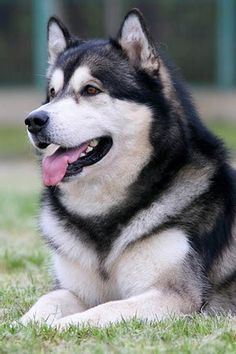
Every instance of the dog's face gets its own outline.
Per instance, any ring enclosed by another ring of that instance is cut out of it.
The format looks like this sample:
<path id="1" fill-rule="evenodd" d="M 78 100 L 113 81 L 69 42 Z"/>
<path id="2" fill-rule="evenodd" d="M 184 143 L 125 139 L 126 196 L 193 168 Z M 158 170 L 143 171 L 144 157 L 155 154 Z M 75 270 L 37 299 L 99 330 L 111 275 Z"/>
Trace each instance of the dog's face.
<path id="1" fill-rule="evenodd" d="M 148 104 L 148 99 L 152 94 L 152 77 L 158 69 L 159 65 L 158 57 L 152 44 L 142 18 L 138 11 L 133 10 L 126 17 L 122 25 L 116 40 L 95 40 L 83 41 L 73 37 L 59 20 L 51 18 L 48 25 L 48 40 L 49 62 L 47 99 L 45 104 L 30 113 L 26 120 L 30 140 L 42 153 L 43 180 L 45 185 L 56 185 L 61 182 L 69 182 L 76 179 L 87 178 L 112 171 L 119 165 L 124 171 L 124 175 L 133 164 L 137 169 L 146 163 L 150 158 L 152 149 L 149 136 L 152 119 L 152 111 Z"/>

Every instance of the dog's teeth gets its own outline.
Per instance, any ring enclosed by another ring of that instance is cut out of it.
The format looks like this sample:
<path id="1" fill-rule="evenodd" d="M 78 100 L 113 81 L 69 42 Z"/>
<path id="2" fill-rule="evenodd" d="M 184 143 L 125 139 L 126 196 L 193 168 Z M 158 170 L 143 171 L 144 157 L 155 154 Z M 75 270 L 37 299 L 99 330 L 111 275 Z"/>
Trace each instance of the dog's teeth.
<path id="1" fill-rule="evenodd" d="M 89 146 L 88 146 L 86 150 L 86 153 L 88 153 L 93 150 L 93 147 Z"/>
<path id="2" fill-rule="evenodd" d="M 83 157 L 86 155 L 86 154 L 82 152 L 80 156 Z"/>
<path id="3" fill-rule="evenodd" d="M 94 139 L 90 141 L 89 146 L 94 147 L 96 147 L 98 144 L 98 140 L 96 139 Z"/>

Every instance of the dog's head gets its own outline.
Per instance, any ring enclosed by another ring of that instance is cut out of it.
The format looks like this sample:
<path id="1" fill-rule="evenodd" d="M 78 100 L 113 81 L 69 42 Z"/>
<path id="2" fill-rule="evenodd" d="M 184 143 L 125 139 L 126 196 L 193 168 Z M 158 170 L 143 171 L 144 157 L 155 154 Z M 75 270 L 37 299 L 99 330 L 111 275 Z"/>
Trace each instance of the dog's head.
<path id="1" fill-rule="evenodd" d="M 154 115 L 153 107 L 158 105 L 158 90 L 162 92 L 161 101 L 164 94 L 160 84 L 160 75 L 159 68 L 161 63 L 143 19 L 138 10 L 131 10 L 125 18 L 116 38 L 111 40 L 81 40 L 71 35 L 66 27 L 57 18 L 50 18 L 48 25 L 48 43 L 49 61 L 47 99 L 45 104 L 30 113 L 25 122 L 28 128 L 29 137 L 33 145 L 42 151 L 43 183 L 48 186 L 81 178 L 88 178 L 92 175 L 107 173 L 115 169 L 118 164 L 125 174 L 133 166 L 137 171 L 150 160 L 153 149 L 150 139 L 150 132 Z M 168 81 L 167 73 L 162 71 L 162 80 Z M 167 82 L 164 89 L 169 91 Z M 163 113 L 160 108 L 159 116 Z"/>

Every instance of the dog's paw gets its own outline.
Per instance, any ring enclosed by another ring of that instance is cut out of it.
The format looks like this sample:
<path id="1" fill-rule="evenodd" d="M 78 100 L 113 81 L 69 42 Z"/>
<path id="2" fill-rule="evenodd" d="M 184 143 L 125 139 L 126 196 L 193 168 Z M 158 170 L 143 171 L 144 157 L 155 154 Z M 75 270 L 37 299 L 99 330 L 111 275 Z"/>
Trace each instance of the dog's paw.
<path id="1" fill-rule="evenodd" d="M 16 322 L 21 325 L 26 326 L 29 324 L 38 322 L 34 319 L 36 318 L 27 314 L 29 313 L 27 313 L 21 317 L 18 321 L 13 321 Z"/>
<path id="2" fill-rule="evenodd" d="M 30 324 L 34 324 L 41 325 L 46 324 L 50 326 L 55 322 L 57 318 L 55 314 L 51 314 L 37 313 L 30 310 L 17 321 L 17 323 L 22 325 L 26 326 Z"/>
<path id="3" fill-rule="evenodd" d="M 64 331 L 71 327 L 75 325 L 75 323 L 72 322 L 74 321 L 70 321 L 67 319 L 59 319 L 61 320 L 53 321 L 55 322 L 51 324 L 51 327 L 55 329 L 60 332 Z M 76 323 L 77 327 L 78 325 L 78 323 Z"/>
<path id="4" fill-rule="evenodd" d="M 76 315 L 67 316 L 58 320 L 54 321 L 54 322 L 51 326 L 61 332 L 66 330 L 72 326 L 80 327 L 84 327 L 87 323 L 88 326 L 88 321 L 86 324 L 85 321 L 81 318 L 80 314 L 76 314 Z"/>
<path id="5" fill-rule="evenodd" d="M 36 322 L 30 318 L 27 318 L 25 315 L 20 318 L 11 322 L 9 326 L 10 326 L 11 329 L 14 329 L 19 328 L 23 326 L 26 326 L 31 323 L 32 323 Z"/>
<path id="6" fill-rule="evenodd" d="M 101 321 L 101 317 L 100 316 L 96 316 L 92 317 L 85 312 L 83 313 L 79 313 L 64 317 L 60 319 L 55 321 L 52 325 L 52 327 L 57 329 L 58 331 L 62 331 L 66 330 L 70 327 L 75 326 L 80 328 L 87 327 L 104 327 L 110 324 L 105 322 L 104 323 Z"/>

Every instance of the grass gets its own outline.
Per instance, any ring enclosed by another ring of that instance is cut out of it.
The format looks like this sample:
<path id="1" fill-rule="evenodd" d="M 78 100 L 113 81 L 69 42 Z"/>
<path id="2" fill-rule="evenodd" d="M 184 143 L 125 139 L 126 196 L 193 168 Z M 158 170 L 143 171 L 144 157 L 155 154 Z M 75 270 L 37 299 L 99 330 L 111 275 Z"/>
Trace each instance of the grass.
<path id="1" fill-rule="evenodd" d="M 65 354 L 84 353 L 94 354 L 107 353 L 133 353 L 137 354 L 150 353 L 169 353 L 230 354 L 236 352 L 236 341 L 235 332 L 231 327 L 230 319 L 222 317 L 206 317 L 199 315 L 177 319 L 172 319 L 159 323 L 147 324 L 134 320 L 104 329 L 84 328 L 72 328 L 61 334 L 50 328 L 30 325 L 26 327 L 18 327 L 14 328 L 10 325 L 13 320 L 17 319 L 43 294 L 49 290 L 51 282 L 48 270 L 50 265 L 48 252 L 41 241 L 38 233 L 36 216 L 38 211 L 38 204 L 40 188 L 39 178 L 34 165 L 19 161 L 5 159 L 0 161 L 0 254 L 0 354 L 29 353 L 61 353 Z M 25 139 L 24 133 L 15 130 L 11 132 L 8 140 L 6 131 L 0 133 L 0 150 L 2 154 L 8 147 L 7 141 L 13 141 L 13 137 L 22 135 Z M 232 127 L 225 126 L 220 130 L 220 134 L 225 137 L 229 145 L 236 148 L 233 138 L 236 134 Z M 26 149 L 17 141 L 7 156 L 15 156 L 15 150 L 20 157 Z M 216 132 L 221 126 L 217 123 L 213 128 Z"/>
<path id="2" fill-rule="evenodd" d="M 33 326 L 29 326 L 25 328 L 12 329 L 8 326 L 3 326 L 0 330 L 0 334 L 3 338 L 2 353 L 71 353 L 97 353 L 131 353 L 135 354 L 152 353 L 197 353 L 202 354 L 219 353 L 235 353 L 236 349 L 236 344 L 234 334 L 229 328 L 227 322 L 223 319 L 213 319 L 196 317 L 182 320 L 171 320 L 153 324 L 148 324 L 135 321 L 118 325 L 105 329 L 84 328 L 80 329 L 74 327 L 61 334 L 44 326 L 40 327 Z"/>
<path id="3" fill-rule="evenodd" d="M 208 123 L 208 126 L 210 129 L 212 131 L 224 141 L 229 149 L 236 151 L 236 123 L 232 124 L 234 123 L 219 121 L 213 121 Z"/>

